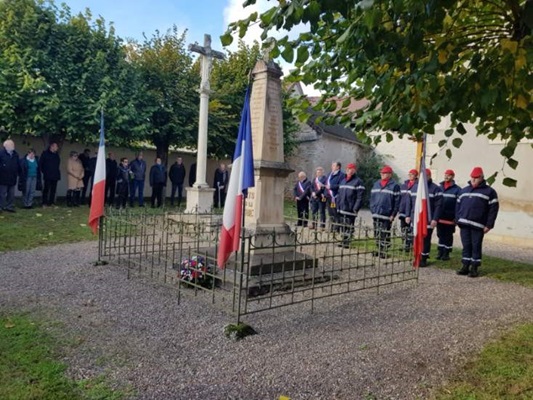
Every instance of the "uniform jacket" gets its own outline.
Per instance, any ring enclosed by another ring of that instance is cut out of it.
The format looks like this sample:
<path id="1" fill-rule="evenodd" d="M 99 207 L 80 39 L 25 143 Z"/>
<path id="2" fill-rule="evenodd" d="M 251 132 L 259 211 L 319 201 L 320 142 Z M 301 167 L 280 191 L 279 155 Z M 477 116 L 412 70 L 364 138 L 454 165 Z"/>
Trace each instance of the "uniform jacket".
<path id="1" fill-rule="evenodd" d="M 145 179 L 147 166 L 146 168 L 146 162 L 142 159 L 137 159 L 137 158 L 131 162 L 130 166 L 130 170 L 133 174 L 133 180 L 144 181 Z"/>
<path id="2" fill-rule="evenodd" d="M 26 187 L 26 182 L 28 175 L 28 167 L 26 155 L 19 160 L 20 167 L 20 171 L 18 187 L 19 191 L 24 192 Z M 41 174 L 39 166 L 39 158 L 35 155 L 35 161 L 37 164 L 36 188 L 37 192 L 42 190 L 42 185 Z"/>
<path id="3" fill-rule="evenodd" d="M 346 176 L 340 184 L 337 196 L 337 209 L 343 214 L 357 214 L 362 206 L 363 199 L 365 188 L 361 179 L 355 175 L 350 176 L 352 177 Z"/>
<path id="4" fill-rule="evenodd" d="M 428 204 L 430 212 L 428 214 L 428 224 L 433 220 L 437 221 L 441 218 L 442 206 L 443 193 L 441 187 L 437 185 L 430 179 L 428 182 Z M 411 193 L 411 200 L 408 205 L 406 215 L 413 219 L 416 201 L 418 187 L 419 181 L 413 186 Z M 429 220 L 430 215 L 432 220 Z"/>
<path id="5" fill-rule="evenodd" d="M 13 186 L 17 184 L 17 179 L 20 171 L 19 158 L 18 154 L 15 150 L 10 154 L 3 147 L 0 151 L 0 185 L 9 186 Z"/>
<path id="6" fill-rule="evenodd" d="M 461 189 L 458 185 L 455 184 L 455 181 L 451 181 L 452 184 L 446 190 L 444 181 L 440 182 L 440 186 L 443 192 L 442 206 L 442 210 L 439 221 L 445 223 L 455 222 L 455 217 L 457 200 Z"/>
<path id="7" fill-rule="evenodd" d="M 299 201 L 304 200 L 309 200 L 310 195 L 311 191 L 311 183 L 308 179 L 304 179 L 306 180 L 300 182 L 300 181 L 296 182 L 293 191 L 294 198 L 298 198 Z"/>
<path id="8" fill-rule="evenodd" d="M 40 162 L 39 166 L 41 171 L 43 175 L 44 180 L 54 181 L 58 181 L 61 179 L 60 166 L 60 158 L 58 152 L 54 153 L 47 149 L 42 154 L 40 158 Z"/>
<path id="9" fill-rule="evenodd" d="M 487 185 L 486 181 L 482 181 L 475 189 L 470 183 L 460 191 L 456 207 L 456 219 L 458 226 L 467 227 L 478 229 L 482 229 L 486 227 L 490 229 L 494 227 L 495 222 L 499 209 L 499 204 L 497 194 L 494 189 Z"/>
<path id="10" fill-rule="evenodd" d="M 182 164 L 178 164 L 176 161 L 171 167 L 169 173 L 169 177 L 171 182 L 174 184 L 180 185 L 184 183 L 186 172 L 185 166 Z"/>
<path id="11" fill-rule="evenodd" d="M 327 198 L 331 199 L 335 199 L 338 192 L 339 187 L 341 183 L 345 177 L 345 175 L 342 171 L 338 170 L 335 174 L 332 172 L 329 174 L 326 180 L 326 185 L 330 184 L 330 189 L 325 189 L 325 193 Z"/>
<path id="12" fill-rule="evenodd" d="M 156 164 L 151 167 L 150 172 L 149 180 L 150 182 L 150 186 L 154 186 L 156 184 L 163 184 L 163 186 L 166 186 L 167 175 L 165 166 L 161 164 Z"/>
<path id="13" fill-rule="evenodd" d="M 406 180 L 401 186 L 400 184 L 401 197 L 399 206 L 398 215 L 400 218 L 404 218 L 410 216 L 406 213 L 407 207 L 408 209 L 408 204 L 411 200 L 411 196 L 412 190 L 417 181 L 416 179 L 413 183 L 413 186 L 409 187 L 410 180 Z"/>
<path id="14" fill-rule="evenodd" d="M 79 189 L 84 187 L 83 179 L 85 172 L 82 162 L 77 159 L 74 159 L 70 156 L 67 162 L 67 178 L 68 190 L 74 190 Z"/>
<path id="15" fill-rule="evenodd" d="M 328 178 L 324 175 L 320 176 L 322 177 L 316 177 L 312 180 L 311 185 L 311 191 L 310 189 L 311 194 L 315 193 L 315 197 L 311 197 L 312 202 L 313 201 L 317 201 L 318 202 L 322 200 L 322 198 L 325 198 L 325 187 L 327 179 Z"/>
<path id="16" fill-rule="evenodd" d="M 398 214 L 400 199 L 400 186 L 391 178 L 383 188 L 381 184 L 381 179 L 375 182 L 371 191 L 370 208 L 373 219 L 379 219 L 388 220 L 392 217 L 394 217 Z"/>

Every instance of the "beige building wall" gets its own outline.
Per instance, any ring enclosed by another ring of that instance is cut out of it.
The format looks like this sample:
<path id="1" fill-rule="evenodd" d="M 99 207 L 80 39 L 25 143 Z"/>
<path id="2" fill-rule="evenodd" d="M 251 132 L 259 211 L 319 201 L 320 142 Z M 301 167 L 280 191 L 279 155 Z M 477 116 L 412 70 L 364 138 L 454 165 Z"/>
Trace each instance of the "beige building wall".
<path id="1" fill-rule="evenodd" d="M 70 151 L 74 150 L 80 153 L 86 148 L 91 149 L 92 155 L 96 155 L 97 147 L 84 145 L 65 141 L 62 146 L 59 152 L 61 160 L 60 171 L 61 169 L 61 180 L 58 184 L 57 191 L 57 197 L 65 197 L 67 188 L 67 176 L 66 167 Z M 34 148 L 39 157 L 45 148 L 45 144 L 41 138 L 14 135 L 12 138 L 16 146 L 16 150 L 21 157 L 26 154 L 28 148 Z M 178 156 L 182 157 L 186 170 L 185 186 L 188 187 L 188 182 L 190 167 L 196 160 L 196 154 L 190 153 L 186 153 L 170 152 L 169 157 L 167 172 Z M 155 149 L 143 149 L 144 160 L 147 162 L 147 176 L 145 182 L 144 197 L 150 197 L 152 192 L 149 183 L 148 173 L 150 168 L 155 162 L 156 153 Z M 127 157 L 130 162 L 135 158 L 136 150 L 106 146 L 106 154 L 112 150 L 118 163 L 122 157 Z M 214 160 L 208 160 L 207 171 L 207 182 L 211 185 L 213 184 L 215 171 L 220 161 Z M 167 196 L 170 196 L 171 185 L 168 179 L 166 190 Z M 40 196 L 40 192 L 36 192 L 37 196 Z M 184 197 L 187 193 L 184 189 Z M 20 195 L 17 189 L 16 194 Z"/>
<path id="2" fill-rule="evenodd" d="M 468 134 L 462 136 L 463 144 L 459 150 L 450 145 L 452 150 L 452 157 L 449 161 L 445 154 L 445 150 L 438 151 L 438 142 L 445 138 L 444 132 L 449 125 L 449 121 L 445 120 L 436 128 L 436 135 L 428 140 L 427 152 L 428 156 L 427 163 L 432 154 L 438 153 L 431 165 L 434 175 L 440 181 L 445 170 L 449 168 L 455 170 L 457 183 L 461 186 L 466 185 L 469 180 L 469 175 L 473 167 L 478 166 L 482 167 L 486 177 L 498 171 L 498 177 L 492 187 L 497 191 L 500 204 L 500 209 L 495 228 L 486 236 L 486 240 L 493 240 L 518 246 L 533 247 L 533 175 L 531 171 L 533 167 L 533 154 L 531 143 L 519 143 L 513 157 L 520 163 L 515 171 L 504 163 L 504 158 L 499 154 L 504 145 L 501 141 L 492 141 L 484 136 L 476 136 L 474 125 L 465 125 Z M 502 184 L 503 179 L 506 175 L 518 181 L 515 188 L 507 187 Z"/>
<path id="3" fill-rule="evenodd" d="M 394 140 L 388 143 L 384 140 L 376 146 L 374 150 L 375 152 L 383 157 L 386 164 L 392 167 L 395 173 L 400 177 L 402 182 L 407 178 L 407 174 L 410 169 L 416 168 L 416 159 L 417 143 L 405 137 L 401 139 L 394 135 Z"/>

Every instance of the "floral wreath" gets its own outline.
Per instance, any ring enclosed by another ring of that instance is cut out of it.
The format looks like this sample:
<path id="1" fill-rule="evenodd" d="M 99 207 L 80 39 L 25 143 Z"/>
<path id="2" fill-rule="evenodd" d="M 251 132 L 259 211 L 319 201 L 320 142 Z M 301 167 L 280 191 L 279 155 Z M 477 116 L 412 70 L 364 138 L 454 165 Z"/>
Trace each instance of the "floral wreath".
<path id="1" fill-rule="evenodd" d="M 180 264 L 175 264 L 173 268 L 178 270 L 178 278 L 182 281 L 198 284 L 205 287 L 210 287 L 213 278 L 212 274 L 216 272 L 212 265 L 207 263 L 204 257 L 195 255 L 189 258 L 184 258 Z"/>

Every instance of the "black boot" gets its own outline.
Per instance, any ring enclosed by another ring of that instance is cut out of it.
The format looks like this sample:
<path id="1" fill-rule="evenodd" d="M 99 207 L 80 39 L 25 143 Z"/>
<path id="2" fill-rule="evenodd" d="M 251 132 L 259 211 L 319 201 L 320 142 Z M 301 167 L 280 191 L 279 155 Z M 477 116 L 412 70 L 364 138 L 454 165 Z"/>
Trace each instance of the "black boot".
<path id="1" fill-rule="evenodd" d="M 420 267 L 427 267 L 427 261 L 428 257 L 426 256 L 422 256 L 421 259 L 419 266 Z"/>
<path id="2" fill-rule="evenodd" d="M 443 253 L 441 259 L 442 261 L 446 261 L 450 260 L 450 255 L 449 257 L 450 249 L 444 248 L 443 249 Z"/>
<path id="3" fill-rule="evenodd" d="M 468 277 L 474 278 L 479 276 L 478 267 L 478 265 L 472 265 L 470 269 L 470 272 L 468 273 Z"/>
<path id="4" fill-rule="evenodd" d="M 456 274 L 461 275 L 469 275 L 470 267 L 468 264 L 463 264 L 463 265 L 461 269 L 456 271 Z"/>
<path id="5" fill-rule="evenodd" d="M 73 190 L 67 190 L 66 197 L 66 201 L 67 207 L 72 207 L 73 205 Z"/>
<path id="6" fill-rule="evenodd" d="M 443 252 L 444 248 L 439 246 L 438 249 L 438 255 L 436 257 L 437 260 L 441 260 L 443 256 Z"/>

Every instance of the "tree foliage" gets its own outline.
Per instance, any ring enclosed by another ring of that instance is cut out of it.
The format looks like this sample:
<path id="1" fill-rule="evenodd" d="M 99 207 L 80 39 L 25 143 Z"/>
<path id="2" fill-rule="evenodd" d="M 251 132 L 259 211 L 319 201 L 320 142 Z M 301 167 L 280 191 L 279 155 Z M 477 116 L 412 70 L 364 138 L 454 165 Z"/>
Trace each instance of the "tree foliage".
<path id="1" fill-rule="evenodd" d="M 135 73 L 126 63 L 121 42 L 114 34 L 113 28 L 107 29 L 105 22 L 101 17 L 93 21 L 90 12 L 73 16 L 67 6 L 58 9 L 52 1 L 14 0 L 0 1 L 0 123 L 9 133 L 18 133 L 88 142 L 97 141 L 99 126 L 100 108 L 105 110 L 107 135 L 111 143 L 120 144 L 143 130 L 143 118 L 138 112 L 139 87 L 140 83 Z"/>
<path id="2" fill-rule="evenodd" d="M 146 38 L 142 44 L 131 42 L 128 46 L 128 58 L 138 71 L 145 86 L 143 94 L 143 107 L 149 121 L 149 125 L 143 138 L 156 146 L 158 155 L 167 161 L 169 146 L 184 147 L 195 147 L 197 139 L 199 100 L 198 89 L 200 82 L 200 76 L 194 65 L 190 52 L 186 49 L 186 30 L 180 33 L 176 26 L 164 34 L 157 32 L 150 38 Z"/>
<path id="3" fill-rule="evenodd" d="M 327 112 L 335 111 L 337 104 L 330 99 L 335 96 L 369 100 L 369 107 L 357 112 L 348 112 L 346 107 L 337 111 L 337 121 L 358 130 L 358 137 L 367 143 L 392 140 L 394 135 L 411 135 L 420 139 L 424 133 L 433 134 L 437 123 L 445 116 L 451 117 L 451 128 L 439 146 L 448 148 L 450 157 L 452 147 L 460 147 L 467 122 L 475 124 L 478 135 L 484 135 L 491 139 L 503 139 L 506 144 L 501 153 L 507 160 L 507 164 L 514 169 L 518 163 L 512 158 L 518 142 L 525 138 L 532 139 L 533 94 L 533 0 L 364 0 L 357 2 L 345 0 L 311 0 L 297 1 L 279 0 L 278 5 L 259 15 L 255 12 L 246 19 L 231 24 L 222 40 L 227 46 L 232 40 L 232 33 L 243 37 L 251 24 L 259 24 L 263 29 L 262 39 L 275 45 L 270 53 L 296 65 L 291 78 L 314 86 L 325 93 L 315 109 Z M 285 36 L 277 40 L 268 37 L 271 32 L 279 30 L 289 31 L 298 25 L 307 28 L 294 39 Z M 365 132 L 378 129 L 389 132 L 382 136 L 368 137 Z M 311 106 L 306 100 L 300 100 L 301 111 Z M 245 6 L 253 4 L 256 0 L 246 0 Z M 344 105 L 349 106 L 349 98 Z"/>

